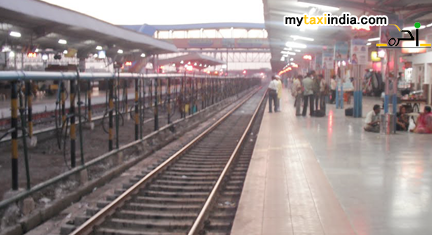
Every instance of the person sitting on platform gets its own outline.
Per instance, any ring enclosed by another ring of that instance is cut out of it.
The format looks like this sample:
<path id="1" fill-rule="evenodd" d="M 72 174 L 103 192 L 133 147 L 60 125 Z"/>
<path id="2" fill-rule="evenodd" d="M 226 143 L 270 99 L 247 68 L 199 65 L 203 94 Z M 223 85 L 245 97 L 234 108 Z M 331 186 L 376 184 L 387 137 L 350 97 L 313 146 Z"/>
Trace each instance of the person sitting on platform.
<path id="1" fill-rule="evenodd" d="M 415 129 L 412 131 L 415 133 L 428 134 L 432 134 L 432 115 L 431 108 L 430 106 L 426 106 L 424 109 L 424 112 L 418 117 Z"/>
<path id="2" fill-rule="evenodd" d="M 399 111 L 397 114 L 396 126 L 396 130 L 401 131 L 407 131 L 409 126 L 409 118 L 406 114 L 406 109 L 404 106 L 400 106 Z"/>
<path id="3" fill-rule="evenodd" d="M 372 132 L 379 133 L 380 131 L 380 113 L 381 109 L 379 104 L 378 106 L 377 104 L 373 106 L 373 110 L 368 113 L 366 117 L 365 122 L 364 130 L 368 132 Z"/>

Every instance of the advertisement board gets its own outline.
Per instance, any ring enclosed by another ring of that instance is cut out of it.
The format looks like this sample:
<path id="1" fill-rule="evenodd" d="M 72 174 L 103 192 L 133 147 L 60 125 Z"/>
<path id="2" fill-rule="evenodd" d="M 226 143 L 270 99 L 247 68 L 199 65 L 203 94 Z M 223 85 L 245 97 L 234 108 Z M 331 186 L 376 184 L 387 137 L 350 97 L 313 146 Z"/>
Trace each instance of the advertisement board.
<path id="1" fill-rule="evenodd" d="M 351 41 L 350 60 L 351 64 L 366 65 L 368 62 L 368 52 L 367 41 L 363 39 L 354 39 L 352 40 Z"/>

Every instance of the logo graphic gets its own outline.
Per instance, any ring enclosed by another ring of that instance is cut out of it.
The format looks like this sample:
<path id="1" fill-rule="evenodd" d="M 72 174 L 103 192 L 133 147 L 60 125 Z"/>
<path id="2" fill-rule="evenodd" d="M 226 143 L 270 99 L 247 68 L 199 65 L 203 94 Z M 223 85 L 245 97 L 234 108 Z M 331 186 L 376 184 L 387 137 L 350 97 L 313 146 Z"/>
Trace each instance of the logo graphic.
<path id="1" fill-rule="evenodd" d="M 390 24 L 388 25 L 393 25 L 402 33 L 408 33 L 410 37 L 408 38 L 403 38 L 405 37 L 399 38 L 391 38 L 388 40 L 388 44 L 383 43 L 379 43 L 375 45 L 379 48 L 431 48 L 431 44 L 421 43 L 425 41 L 423 40 L 419 40 L 419 34 L 418 29 L 420 28 L 421 24 L 417 21 L 414 25 L 416 31 L 416 35 L 415 39 L 414 37 L 410 30 L 402 30 L 395 24 Z M 406 43 L 404 42 L 415 41 L 415 45 L 414 47 L 414 43 Z M 400 42 L 401 40 L 403 45 L 399 46 L 398 46 Z"/>

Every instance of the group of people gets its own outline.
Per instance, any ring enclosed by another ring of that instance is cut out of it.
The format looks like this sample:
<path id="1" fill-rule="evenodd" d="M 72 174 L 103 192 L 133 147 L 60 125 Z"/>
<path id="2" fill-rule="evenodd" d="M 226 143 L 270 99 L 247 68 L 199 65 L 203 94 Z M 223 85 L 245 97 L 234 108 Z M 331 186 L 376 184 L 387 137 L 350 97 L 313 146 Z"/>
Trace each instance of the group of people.
<path id="1" fill-rule="evenodd" d="M 425 106 L 423 113 L 420 114 L 415 124 L 415 127 L 411 129 L 409 127 L 410 124 L 409 117 L 407 114 L 405 106 L 400 106 L 397 114 L 396 121 L 396 131 L 410 131 L 415 133 L 428 134 L 432 134 L 432 114 L 430 106 Z M 381 124 L 380 115 L 381 107 L 377 104 L 373 106 L 373 110 L 369 112 L 366 116 L 364 129 L 365 131 L 379 133 L 380 131 L 380 122 Z"/>
<path id="2" fill-rule="evenodd" d="M 336 93 L 336 83 L 334 75 L 331 81 L 331 86 L 328 86 L 324 78 L 321 74 L 317 76 L 314 70 L 307 73 L 305 77 L 298 75 L 293 81 L 292 90 L 292 94 L 295 98 L 296 116 L 306 116 L 308 107 L 309 104 L 309 116 L 321 116 L 325 115 L 326 105 L 326 98 L 330 93 L 331 88 L 331 101 L 333 101 Z M 301 113 L 301 107 L 303 103 L 303 109 Z"/>

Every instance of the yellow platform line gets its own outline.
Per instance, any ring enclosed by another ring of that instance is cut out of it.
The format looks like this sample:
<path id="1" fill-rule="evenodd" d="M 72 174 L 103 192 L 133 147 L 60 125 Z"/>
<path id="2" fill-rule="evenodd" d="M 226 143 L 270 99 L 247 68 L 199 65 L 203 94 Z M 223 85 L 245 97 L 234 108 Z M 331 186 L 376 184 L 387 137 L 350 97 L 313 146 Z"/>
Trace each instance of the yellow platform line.
<path id="1" fill-rule="evenodd" d="M 430 47 L 432 45 L 430 44 L 420 44 L 420 46 Z"/>
<path id="2" fill-rule="evenodd" d="M 387 44 L 376 44 L 376 46 L 387 46 Z"/>

